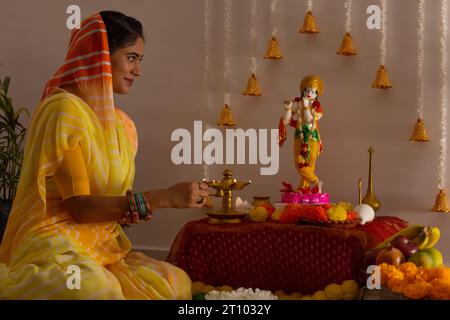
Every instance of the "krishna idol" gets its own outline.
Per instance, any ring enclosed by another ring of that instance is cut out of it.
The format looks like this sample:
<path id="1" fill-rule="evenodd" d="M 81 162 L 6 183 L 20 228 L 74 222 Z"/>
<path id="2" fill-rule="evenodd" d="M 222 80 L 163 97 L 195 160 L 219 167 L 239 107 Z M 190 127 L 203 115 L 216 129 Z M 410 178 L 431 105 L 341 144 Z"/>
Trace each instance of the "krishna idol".
<path id="1" fill-rule="evenodd" d="M 329 203 L 328 194 L 322 194 L 322 189 L 323 183 L 316 174 L 316 162 L 323 149 L 319 128 L 319 121 L 323 115 L 323 110 L 319 101 L 319 96 L 323 95 L 324 87 L 322 79 L 316 75 L 308 75 L 302 79 L 300 86 L 301 96 L 288 100 L 284 100 L 284 114 L 281 118 L 279 124 L 279 145 L 282 146 L 286 139 L 286 125 L 288 124 L 295 129 L 293 150 L 295 167 L 300 177 L 300 183 L 295 191 L 290 184 L 283 182 L 284 189 L 282 190 L 282 202 L 289 203 L 293 202 L 302 203 Z"/>

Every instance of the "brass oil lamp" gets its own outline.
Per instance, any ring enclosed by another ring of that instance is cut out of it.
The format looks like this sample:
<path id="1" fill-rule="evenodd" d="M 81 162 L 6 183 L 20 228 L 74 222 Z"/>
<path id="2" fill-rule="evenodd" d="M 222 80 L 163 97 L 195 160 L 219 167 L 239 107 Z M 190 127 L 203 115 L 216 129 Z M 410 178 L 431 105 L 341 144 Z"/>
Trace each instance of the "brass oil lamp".
<path id="1" fill-rule="evenodd" d="M 210 218 L 209 223 L 219 224 L 217 223 L 238 223 L 242 221 L 247 215 L 247 213 L 241 213 L 236 211 L 233 206 L 233 197 L 232 190 L 241 190 L 251 183 L 251 181 L 238 181 L 233 177 L 233 173 L 230 169 L 226 169 L 223 173 L 224 179 L 216 181 L 218 180 L 206 181 L 204 178 L 203 182 L 207 184 L 211 188 L 215 189 L 217 194 L 213 195 L 217 197 L 222 197 L 222 207 L 218 210 L 214 212 L 208 212 L 207 214 Z"/>

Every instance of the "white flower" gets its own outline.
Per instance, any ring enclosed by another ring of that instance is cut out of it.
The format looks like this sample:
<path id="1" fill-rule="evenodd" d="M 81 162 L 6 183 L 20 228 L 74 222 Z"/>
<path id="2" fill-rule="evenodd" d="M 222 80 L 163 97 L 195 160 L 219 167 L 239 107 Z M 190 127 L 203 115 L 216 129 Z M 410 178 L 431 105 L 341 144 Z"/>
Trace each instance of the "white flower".
<path id="1" fill-rule="evenodd" d="M 255 207 L 246 201 L 246 200 L 244 201 L 239 197 L 237 197 L 235 203 L 235 210 L 239 213 L 248 213 Z"/>
<path id="2" fill-rule="evenodd" d="M 205 295 L 205 300 L 277 300 L 278 298 L 277 296 L 273 295 L 270 291 L 257 289 L 253 290 L 252 288 L 247 289 L 242 287 L 235 290 L 229 292 L 212 290 L 209 293 Z"/>

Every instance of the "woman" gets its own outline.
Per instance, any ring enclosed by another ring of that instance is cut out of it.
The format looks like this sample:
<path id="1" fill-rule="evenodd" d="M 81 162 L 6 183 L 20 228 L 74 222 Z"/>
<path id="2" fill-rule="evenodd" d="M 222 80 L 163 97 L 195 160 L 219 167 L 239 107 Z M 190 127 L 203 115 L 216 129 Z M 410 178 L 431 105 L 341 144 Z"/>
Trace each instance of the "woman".
<path id="1" fill-rule="evenodd" d="M 208 186 L 202 183 L 180 183 L 169 188 L 139 193 L 127 192 L 132 186 L 135 173 L 134 159 L 137 151 L 137 136 L 133 122 L 127 115 L 114 106 L 113 94 L 127 94 L 135 78 L 140 75 L 144 48 L 144 38 L 141 23 L 118 12 L 104 11 L 83 20 L 80 30 L 73 30 L 65 62 L 47 84 L 40 104 L 35 112 L 29 129 L 22 171 L 17 192 L 0 251 L 0 299 L 191 299 L 191 280 L 182 270 L 165 262 L 155 260 L 140 253 L 130 252 L 131 244 L 120 225 L 149 219 L 152 212 L 160 208 L 202 207 L 208 197 Z"/>

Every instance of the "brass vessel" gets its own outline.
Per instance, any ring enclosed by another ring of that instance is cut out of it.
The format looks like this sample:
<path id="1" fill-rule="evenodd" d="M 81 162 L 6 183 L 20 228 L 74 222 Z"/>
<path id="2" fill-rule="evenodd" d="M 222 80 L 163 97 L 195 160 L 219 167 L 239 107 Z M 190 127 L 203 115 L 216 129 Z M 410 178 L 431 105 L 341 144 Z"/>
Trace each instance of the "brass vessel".
<path id="1" fill-rule="evenodd" d="M 371 146 L 368 151 L 369 153 L 369 168 L 368 187 L 367 192 L 365 196 L 362 201 L 362 203 L 369 205 L 373 208 L 375 212 L 379 210 L 381 206 L 381 203 L 377 198 L 374 191 L 373 184 L 372 160 L 372 155 L 374 152 L 374 150 Z"/>
<path id="2" fill-rule="evenodd" d="M 358 182 L 358 205 L 361 205 L 362 203 L 362 179 L 360 178 Z"/>
<path id="3" fill-rule="evenodd" d="M 238 223 L 242 221 L 247 215 L 246 213 L 240 213 L 235 210 L 233 204 L 233 197 L 232 190 L 241 190 L 251 183 L 251 181 L 238 181 L 233 177 L 233 173 L 230 169 L 226 169 L 223 173 L 224 178 L 221 180 L 215 180 L 209 181 L 203 180 L 204 183 L 208 184 L 208 186 L 216 190 L 216 194 L 214 196 L 218 197 L 222 197 L 222 207 L 218 210 L 214 212 L 208 212 L 207 214 L 210 218 L 208 223 Z"/>

